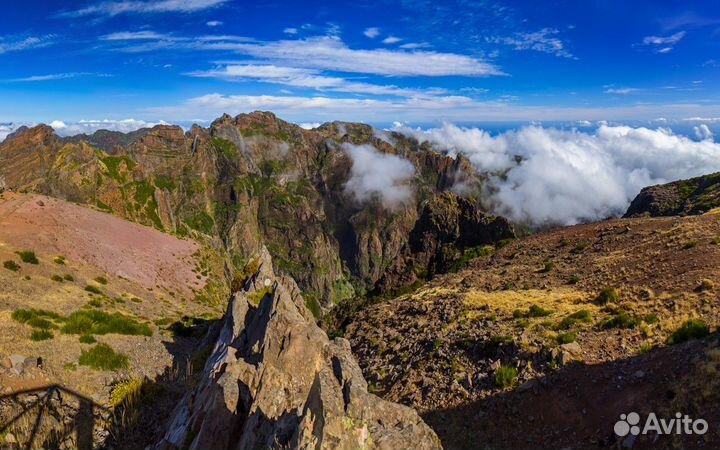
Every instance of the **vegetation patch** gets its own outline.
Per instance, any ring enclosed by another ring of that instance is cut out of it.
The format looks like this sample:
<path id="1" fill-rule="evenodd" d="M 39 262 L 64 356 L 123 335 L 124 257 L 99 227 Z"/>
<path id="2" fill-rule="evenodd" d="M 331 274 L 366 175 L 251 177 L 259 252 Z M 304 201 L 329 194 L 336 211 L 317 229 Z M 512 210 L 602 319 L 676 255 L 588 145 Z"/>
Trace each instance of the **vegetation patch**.
<path id="1" fill-rule="evenodd" d="M 31 264 L 35 264 L 35 265 L 39 264 L 39 261 L 34 251 L 28 250 L 23 250 L 25 251 L 20 251 L 16 252 L 20 257 L 21 260 L 26 263 Z"/>
<path id="2" fill-rule="evenodd" d="M 6 260 L 3 264 L 4 268 L 16 272 L 20 270 L 20 266 L 14 261 L 10 260 Z"/>
<path id="3" fill-rule="evenodd" d="M 619 295 L 616 289 L 611 287 L 606 287 L 601 290 L 598 295 L 595 299 L 595 303 L 599 305 L 605 305 L 609 303 L 616 303 L 619 299 Z"/>
<path id="4" fill-rule="evenodd" d="M 88 344 L 92 344 L 97 342 L 94 336 L 93 336 L 89 334 L 84 334 L 80 336 L 79 341 L 81 343 Z"/>
<path id="5" fill-rule="evenodd" d="M 114 370 L 125 369 L 129 367 L 129 359 L 126 355 L 117 352 L 106 344 L 101 343 L 90 349 L 82 351 L 79 360 L 79 365 L 87 366 L 97 370 Z"/>
<path id="6" fill-rule="evenodd" d="M 592 314 L 587 310 L 580 310 L 567 316 L 561 320 L 561 322 L 554 328 L 561 330 L 565 330 L 570 328 L 574 326 L 579 323 L 588 323 L 592 321 Z"/>
<path id="7" fill-rule="evenodd" d="M 93 310 L 80 310 L 73 313 L 67 317 L 61 331 L 66 334 L 88 334 L 97 335 L 112 334 L 133 335 L 152 336 L 152 331 L 148 325 L 140 323 L 134 319 L 118 313 L 107 313 L 103 311 Z"/>
<path id="8" fill-rule="evenodd" d="M 678 344 L 690 340 L 703 338 L 709 335 L 709 328 L 705 322 L 700 319 L 689 319 L 682 324 L 679 328 L 668 337 L 667 342 L 669 345 Z"/>
<path id="9" fill-rule="evenodd" d="M 566 344 L 570 343 L 575 342 L 577 337 L 577 333 L 575 332 L 565 332 L 567 333 L 562 333 L 557 336 L 557 342 L 560 344 Z"/>
<path id="10" fill-rule="evenodd" d="M 98 276 L 93 280 L 102 285 L 106 285 L 108 284 L 108 280 L 104 277 L 102 276 Z"/>
<path id="11" fill-rule="evenodd" d="M 487 245 L 485 246 L 481 246 L 469 248 L 464 250 L 462 254 L 458 259 L 454 261 L 448 270 L 453 273 L 455 273 L 466 267 L 469 262 L 474 259 L 484 256 L 488 256 L 492 255 L 495 251 L 495 247 Z"/>
<path id="12" fill-rule="evenodd" d="M 86 291 L 94 294 L 103 295 L 102 291 L 97 287 L 92 285 L 86 285 L 84 289 Z"/>
<path id="13" fill-rule="evenodd" d="M 319 302 L 316 296 L 311 293 L 305 293 L 303 294 L 305 301 L 305 305 L 308 310 L 312 313 L 316 320 L 320 320 L 322 316 L 322 310 Z"/>
<path id="14" fill-rule="evenodd" d="M 215 224 L 213 218 L 204 211 L 201 211 L 196 214 L 184 220 L 185 224 L 191 228 L 202 233 L 207 234 L 211 234 L 214 224 Z"/>
<path id="15" fill-rule="evenodd" d="M 112 388 L 109 402 L 111 407 L 116 408 L 122 405 L 132 404 L 140 395 L 142 390 L 143 382 L 138 378 L 134 377 L 119 383 Z"/>
<path id="16" fill-rule="evenodd" d="M 53 281 L 61 283 L 64 282 L 64 278 L 62 276 L 55 274 L 57 275 L 53 275 L 51 278 Z"/>
<path id="17" fill-rule="evenodd" d="M 517 379 L 518 373 L 516 368 L 509 366 L 503 365 L 497 369 L 494 376 L 494 381 L 496 386 L 503 389 L 506 389 L 513 386 Z"/>
<path id="18" fill-rule="evenodd" d="M 34 330 L 31 334 L 30 339 L 34 341 L 41 341 L 53 339 L 54 336 L 52 332 L 49 331 L 44 329 L 39 329 L 41 330 Z"/>
<path id="19" fill-rule="evenodd" d="M 239 153 L 238 149 L 236 145 L 230 141 L 223 138 L 217 137 L 212 137 L 211 140 L 213 145 L 223 156 L 229 160 L 235 160 L 239 157 Z"/>
<path id="20" fill-rule="evenodd" d="M 59 265 L 65 265 L 66 263 L 66 258 L 63 256 L 57 256 L 53 259 L 54 263 L 55 263 Z"/>
<path id="21" fill-rule="evenodd" d="M 248 295 L 248 299 L 253 305 L 258 306 L 263 299 L 267 296 L 273 294 L 274 290 L 272 286 L 269 286 L 262 289 L 254 292 Z"/>

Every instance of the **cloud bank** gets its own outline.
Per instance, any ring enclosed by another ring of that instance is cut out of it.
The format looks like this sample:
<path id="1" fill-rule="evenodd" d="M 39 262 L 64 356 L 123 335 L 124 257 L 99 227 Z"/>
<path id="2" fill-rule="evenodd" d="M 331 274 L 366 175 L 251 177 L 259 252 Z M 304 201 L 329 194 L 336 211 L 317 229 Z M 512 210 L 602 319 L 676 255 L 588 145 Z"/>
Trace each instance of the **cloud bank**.
<path id="1" fill-rule="evenodd" d="M 412 198 L 413 192 L 409 183 L 415 174 L 414 166 L 407 160 L 399 156 L 382 153 L 370 145 L 355 145 L 346 143 L 341 147 L 349 155 L 353 162 L 350 177 L 345 186 L 345 190 L 350 193 L 360 202 L 364 202 L 374 198 L 379 198 L 385 207 L 394 208 L 406 203 Z"/>
<path id="2" fill-rule="evenodd" d="M 720 171 L 720 144 L 715 143 L 709 130 L 698 129 L 698 134 L 703 140 L 695 141 L 665 129 L 632 128 L 625 126 L 602 126 L 594 133 L 538 127 L 532 126 L 494 136 L 476 128 L 461 128 L 447 123 L 441 128 L 424 131 L 402 128 L 397 130 L 412 136 L 452 155 L 465 154 L 480 172 L 491 174 L 488 193 L 494 211 L 516 220 L 537 225 L 570 225 L 622 214 L 643 187 Z"/>

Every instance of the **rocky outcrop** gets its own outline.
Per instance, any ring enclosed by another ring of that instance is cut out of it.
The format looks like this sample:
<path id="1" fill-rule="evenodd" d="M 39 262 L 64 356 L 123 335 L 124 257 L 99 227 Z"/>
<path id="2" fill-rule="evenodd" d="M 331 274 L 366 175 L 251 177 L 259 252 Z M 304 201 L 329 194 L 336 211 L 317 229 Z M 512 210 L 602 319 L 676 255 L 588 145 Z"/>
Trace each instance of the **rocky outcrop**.
<path id="1" fill-rule="evenodd" d="M 224 115 L 206 128 L 194 126 L 187 132 L 176 126 L 162 125 L 124 135 L 110 132 L 70 138 L 58 138 L 47 125 L 19 131 L 0 144 L 0 186 L 12 190 L 28 190 L 94 206 L 118 216 L 182 236 L 190 235 L 228 253 L 228 273 L 243 274 L 265 244 L 279 270 L 295 279 L 317 314 L 340 302 L 369 292 L 398 290 L 444 270 L 461 249 L 513 231 L 487 232 L 501 222 L 486 214 L 478 199 L 483 179 L 465 157 L 451 158 L 398 133 L 380 132 L 367 125 L 335 122 L 308 131 L 264 111 L 234 116 Z M 371 145 L 380 152 L 399 156 L 413 164 L 412 199 L 396 208 L 386 208 L 378 197 L 359 201 L 345 188 L 352 175 L 353 161 L 343 145 Z"/>
<path id="2" fill-rule="evenodd" d="M 702 214 L 714 208 L 720 207 L 720 173 L 716 173 L 686 180 L 682 180 L 662 185 L 651 186 L 644 188 L 632 202 L 624 217 L 631 217 L 652 216 L 650 217 L 681 215 L 693 215 Z"/>
<path id="3" fill-rule="evenodd" d="M 234 297 L 227 311 L 219 338 L 196 389 L 185 397 L 176 410 L 170 427 L 162 441 L 155 446 L 156 450 L 179 449 L 344 449 L 375 448 L 384 449 L 415 448 L 420 450 L 441 448 L 437 437 L 413 409 L 383 400 L 367 392 L 367 385 L 352 355 L 348 341 L 341 339 L 330 341 L 322 330 L 316 326 L 293 280 L 283 276 L 275 277 L 269 253 L 263 249 L 259 270 Z"/>

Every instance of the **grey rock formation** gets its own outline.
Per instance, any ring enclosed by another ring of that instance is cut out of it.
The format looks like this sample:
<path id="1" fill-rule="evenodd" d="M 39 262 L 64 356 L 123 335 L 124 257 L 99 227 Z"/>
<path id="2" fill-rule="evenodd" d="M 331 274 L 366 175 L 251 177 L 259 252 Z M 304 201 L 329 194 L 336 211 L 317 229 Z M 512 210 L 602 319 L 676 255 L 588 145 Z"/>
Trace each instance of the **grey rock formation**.
<path id="1" fill-rule="evenodd" d="M 353 449 L 369 448 L 388 449 L 413 448 L 418 450 L 442 448 L 438 438 L 413 409 L 383 400 L 367 392 L 367 385 L 345 339 L 330 340 L 315 323 L 292 279 L 274 274 L 269 253 L 263 249 L 261 266 L 258 271 L 234 297 L 230 303 L 218 341 L 206 365 L 199 385 L 180 402 L 165 438 L 154 447 L 158 450 L 183 449 Z"/>

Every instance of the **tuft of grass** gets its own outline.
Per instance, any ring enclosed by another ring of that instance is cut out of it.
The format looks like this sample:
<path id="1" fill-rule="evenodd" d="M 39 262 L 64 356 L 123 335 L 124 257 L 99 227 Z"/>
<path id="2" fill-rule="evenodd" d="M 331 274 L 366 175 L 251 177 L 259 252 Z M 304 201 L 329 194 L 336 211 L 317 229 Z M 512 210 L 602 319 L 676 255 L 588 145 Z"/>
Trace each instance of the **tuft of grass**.
<path id="1" fill-rule="evenodd" d="M 547 273 L 551 272 L 554 268 L 555 267 L 554 262 L 550 261 L 546 261 L 544 264 L 543 270 L 542 268 L 540 271 L 540 273 Z"/>
<path id="2" fill-rule="evenodd" d="M 575 342 L 577 337 L 577 333 L 575 332 L 565 332 L 567 333 L 562 333 L 557 336 L 557 342 L 560 344 L 566 344 L 570 343 Z"/>
<path id="3" fill-rule="evenodd" d="M 715 287 L 715 283 L 711 280 L 707 279 L 703 279 L 700 283 L 697 289 L 697 290 L 701 292 L 713 290 Z"/>
<path id="4" fill-rule="evenodd" d="M 81 343 L 88 344 L 92 344 L 97 342 L 97 341 L 93 335 L 89 334 L 84 334 L 80 336 L 79 341 Z"/>
<path id="5" fill-rule="evenodd" d="M 552 312 L 541 307 L 533 303 L 526 312 L 519 310 L 513 311 L 513 317 L 517 319 L 518 318 L 535 318 L 544 317 L 548 316 L 552 314 Z"/>
<path id="6" fill-rule="evenodd" d="M 668 337 L 667 343 L 671 345 L 680 343 L 694 339 L 700 339 L 706 337 L 709 333 L 709 328 L 705 322 L 700 319 L 689 319 L 682 324 L 679 328 Z"/>
<path id="7" fill-rule="evenodd" d="M 70 281 L 70 282 L 74 281 L 74 277 L 73 276 L 69 274 L 65 274 L 63 277 L 64 280 L 66 281 Z"/>
<path id="8" fill-rule="evenodd" d="M 605 305 L 612 302 L 613 303 L 617 302 L 619 298 L 619 295 L 616 289 L 611 287 L 606 287 L 601 290 L 595 299 L 595 303 L 599 305 Z"/>
<path id="9" fill-rule="evenodd" d="M 637 351 L 639 354 L 643 354 L 648 353 L 654 349 L 655 345 L 654 344 L 649 342 L 644 342 L 646 343 L 641 344 Z"/>
<path id="10" fill-rule="evenodd" d="M 716 245 L 720 245 L 720 237 L 716 237 L 711 240 L 711 244 Z"/>
<path id="11" fill-rule="evenodd" d="M 86 291 L 95 294 L 102 295 L 102 291 L 98 288 L 96 286 L 90 285 L 86 285 L 84 289 Z"/>
<path id="12" fill-rule="evenodd" d="M 62 276 L 55 274 L 57 275 L 53 275 L 51 278 L 53 281 L 61 283 L 64 282 L 64 278 Z"/>
<path id="13" fill-rule="evenodd" d="M 686 250 L 691 249 L 697 247 L 697 242 L 693 241 L 689 241 L 691 242 L 688 242 L 683 245 L 683 249 Z"/>
<path id="14" fill-rule="evenodd" d="M 108 284 L 108 280 L 104 277 L 102 276 L 98 276 L 93 280 L 102 285 L 106 285 Z"/>
<path id="15" fill-rule="evenodd" d="M 15 252 L 20 256 L 20 257 L 23 262 L 30 264 L 35 264 L 35 265 L 39 264 L 39 261 L 34 251 L 26 250 L 22 251 Z"/>
<path id="16" fill-rule="evenodd" d="M 114 386 L 111 392 L 109 403 L 114 408 L 124 405 L 132 404 L 140 395 L 142 390 L 143 384 L 142 380 L 134 377 L 128 380 L 121 382 Z"/>
<path id="17" fill-rule="evenodd" d="M 55 263 L 59 265 L 65 265 L 66 263 L 66 258 L 63 256 L 57 256 L 53 259 L 54 263 Z"/>
<path id="18" fill-rule="evenodd" d="M 67 317 L 61 331 L 66 334 L 91 334 L 95 335 L 114 334 L 152 336 L 152 331 L 148 325 L 140 323 L 134 319 L 118 313 L 108 313 L 103 311 L 93 310 L 81 310 L 73 313 Z"/>
<path id="19" fill-rule="evenodd" d="M 38 330 L 34 330 L 29 338 L 34 341 L 42 341 L 46 340 L 53 339 L 54 336 L 53 333 L 45 329 L 42 329 Z"/>
<path id="20" fill-rule="evenodd" d="M 90 349 L 82 351 L 79 360 L 79 365 L 87 366 L 97 370 L 114 370 L 125 369 L 129 367 L 129 359 L 126 355 L 117 352 L 108 345 L 107 344 L 100 343 Z"/>
<path id="21" fill-rule="evenodd" d="M 58 327 L 51 320 L 59 321 L 63 318 L 58 314 L 50 311 L 34 309 L 18 309 L 13 312 L 11 316 L 13 320 L 30 326 L 37 329 L 47 330 Z"/>
<path id="22" fill-rule="evenodd" d="M 579 283 L 580 279 L 580 278 L 578 275 L 574 274 L 570 276 L 568 280 L 568 284 L 573 285 Z"/>
<path id="23" fill-rule="evenodd" d="M 4 268 L 15 272 L 19 271 L 20 267 L 15 261 L 10 260 L 6 260 L 3 264 Z"/>
<path id="24" fill-rule="evenodd" d="M 497 369 L 494 376 L 494 381 L 496 386 L 503 389 L 506 389 L 514 385 L 517 379 L 518 371 L 513 367 L 503 365 Z"/>
<path id="25" fill-rule="evenodd" d="M 588 323 L 592 321 L 592 314 L 587 310 L 580 310 L 576 312 L 569 315 L 562 319 L 560 323 L 556 327 L 557 329 L 564 330 L 570 328 L 578 323 Z"/>
<path id="26" fill-rule="evenodd" d="M 254 305 L 258 306 L 263 299 L 267 296 L 272 294 L 274 292 L 273 288 L 270 286 L 261 290 L 251 293 L 248 297 L 249 301 Z"/>
<path id="27" fill-rule="evenodd" d="M 623 311 L 620 311 L 614 316 L 603 321 L 600 325 L 601 328 L 606 329 L 618 328 L 623 329 L 630 329 L 635 327 L 641 322 L 641 318 L 634 317 Z"/>

